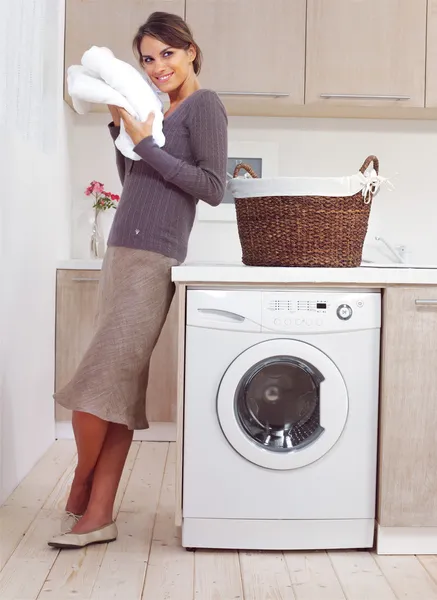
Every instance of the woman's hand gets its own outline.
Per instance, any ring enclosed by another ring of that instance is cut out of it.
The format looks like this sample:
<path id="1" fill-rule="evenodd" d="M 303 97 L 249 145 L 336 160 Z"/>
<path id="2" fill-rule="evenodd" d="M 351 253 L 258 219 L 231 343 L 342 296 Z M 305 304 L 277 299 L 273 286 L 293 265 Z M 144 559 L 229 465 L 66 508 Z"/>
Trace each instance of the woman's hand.
<path id="1" fill-rule="evenodd" d="M 133 117 L 124 109 L 120 108 L 119 113 L 124 123 L 125 129 L 128 134 L 131 138 L 135 146 L 144 139 L 152 135 L 152 128 L 155 116 L 153 112 L 149 114 L 147 119 L 144 123 L 137 120 Z"/>
<path id="2" fill-rule="evenodd" d="M 114 126 L 119 127 L 120 125 L 120 116 L 118 107 L 111 105 L 107 105 L 110 112 L 113 120 Z"/>

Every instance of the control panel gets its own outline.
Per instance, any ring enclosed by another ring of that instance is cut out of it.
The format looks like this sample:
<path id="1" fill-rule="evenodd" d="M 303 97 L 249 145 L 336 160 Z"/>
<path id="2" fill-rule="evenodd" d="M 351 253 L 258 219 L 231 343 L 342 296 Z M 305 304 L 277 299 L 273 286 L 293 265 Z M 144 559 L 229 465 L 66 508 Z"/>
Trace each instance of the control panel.
<path id="1" fill-rule="evenodd" d="M 303 291 L 293 291 L 263 292 L 262 321 L 262 329 L 281 332 L 340 331 L 371 328 L 380 326 L 380 292 L 337 292 Z"/>

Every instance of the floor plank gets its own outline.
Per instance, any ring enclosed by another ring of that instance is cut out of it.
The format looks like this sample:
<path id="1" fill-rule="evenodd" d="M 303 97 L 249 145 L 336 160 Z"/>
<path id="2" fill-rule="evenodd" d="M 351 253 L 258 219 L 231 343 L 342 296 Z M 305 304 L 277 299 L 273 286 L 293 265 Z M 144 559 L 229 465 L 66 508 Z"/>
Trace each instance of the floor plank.
<path id="1" fill-rule="evenodd" d="M 413 556 L 375 556 L 375 560 L 394 591 L 398 598 L 404 600 L 437 600 L 437 585 L 433 580 L 417 558 Z"/>
<path id="2" fill-rule="evenodd" d="M 79 550 L 68 550 L 60 552 L 37 599 L 70 600 L 89 600 L 106 550 L 106 544 L 92 546 Z M 114 514 L 117 515 L 141 444 L 135 441 L 130 449 L 117 493 L 114 510 Z"/>
<path id="3" fill-rule="evenodd" d="M 239 560 L 238 553 L 233 551 L 222 551 L 214 552 L 197 550 L 195 553 L 195 594 L 194 598 L 197 600 L 243 600 L 243 593 Z"/>
<path id="4" fill-rule="evenodd" d="M 34 507 L 38 509 L 42 508 L 49 495 L 77 453 L 73 442 L 69 440 L 57 440 L 49 449 L 31 471 L 28 475 L 7 499 L 1 508 L 12 505 L 30 508 Z"/>
<path id="5" fill-rule="evenodd" d="M 47 546 L 47 539 L 57 532 L 76 463 L 74 442 L 56 443 L 0 509 L 0 554 L 5 564 L 0 573 L 0 600 L 141 600 L 322 600 L 437 600 L 437 556 L 377 556 L 367 552 L 243 552 L 207 551 L 187 552 L 180 545 L 179 533 L 174 526 L 175 492 L 175 447 L 166 443 L 134 443 L 131 448 L 117 496 L 116 505 L 120 535 L 117 541 L 109 545 L 93 546 L 83 550 L 57 552 Z"/>
<path id="6" fill-rule="evenodd" d="M 145 578 L 157 508 L 160 494 L 168 451 L 168 443 L 142 443 L 120 509 L 117 521 L 119 536 L 116 541 L 108 545 L 91 596 L 91 600 L 140 600 Z"/>
<path id="7" fill-rule="evenodd" d="M 0 508 L 0 571 L 2 570 L 11 556 L 59 480 L 64 475 L 67 468 L 75 456 L 74 444 L 65 440 L 54 443 L 29 474 L 21 483 Z"/>
<path id="8" fill-rule="evenodd" d="M 286 552 L 284 555 L 288 567 L 296 598 L 296 600 L 345 600 L 345 596 L 342 589 L 331 562 L 326 552 Z"/>
<path id="9" fill-rule="evenodd" d="M 361 552 L 350 551 L 346 552 L 329 552 L 328 555 L 332 563 L 343 590 L 346 596 L 347 600 L 396 600 L 396 596 L 370 553 L 366 552 Z"/>
<path id="10" fill-rule="evenodd" d="M 421 556 L 417 556 L 417 558 L 421 563 L 433 580 L 437 583 L 437 556 L 433 555 L 425 555 Z"/>
<path id="11" fill-rule="evenodd" d="M 0 574 L 0 599 L 5 600 L 35 600 L 55 560 L 57 553 L 47 546 L 47 540 L 58 532 L 62 513 L 61 504 L 65 499 L 74 471 L 76 460 L 75 456 L 46 500 L 43 506 Z"/>
<path id="12" fill-rule="evenodd" d="M 181 545 L 180 537 L 175 526 L 175 487 L 176 445 L 171 443 L 168 455 L 156 520 L 144 590 L 142 596 L 143 600 L 192 600 L 194 588 L 194 553 L 186 551 Z"/>
<path id="13" fill-rule="evenodd" d="M 57 552 L 47 546 L 47 540 L 59 531 L 60 521 L 59 513 L 47 502 L 38 514 L 0 574 L 0 600 L 35 600 L 56 558 Z M 64 477 L 57 486 L 61 487 L 65 482 Z M 61 496 L 61 492 L 55 492 L 55 496 Z"/>
<path id="14" fill-rule="evenodd" d="M 244 600 L 296 600 L 296 596 L 293 592 L 290 577 L 285 559 L 283 554 L 270 552 L 266 553 L 256 552 L 240 552 L 240 559 L 241 575 L 243 584 Z"/>

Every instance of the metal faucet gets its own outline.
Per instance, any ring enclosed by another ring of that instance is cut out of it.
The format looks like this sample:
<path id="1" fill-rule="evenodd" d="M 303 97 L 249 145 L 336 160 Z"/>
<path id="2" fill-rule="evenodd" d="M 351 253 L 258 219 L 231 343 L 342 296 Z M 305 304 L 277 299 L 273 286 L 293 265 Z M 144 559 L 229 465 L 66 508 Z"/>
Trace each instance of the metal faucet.
<path id="1" fill-rule="evenodd" d="M 389 251 L 390 251 L 394 258 L 394 262 L 401 264 L 405 263 L 403 257 L 398 254 L 398 253 L 384 238 L 380 236 L 375 236 L 375 240 L 380 242 L 384 244 Z"/>

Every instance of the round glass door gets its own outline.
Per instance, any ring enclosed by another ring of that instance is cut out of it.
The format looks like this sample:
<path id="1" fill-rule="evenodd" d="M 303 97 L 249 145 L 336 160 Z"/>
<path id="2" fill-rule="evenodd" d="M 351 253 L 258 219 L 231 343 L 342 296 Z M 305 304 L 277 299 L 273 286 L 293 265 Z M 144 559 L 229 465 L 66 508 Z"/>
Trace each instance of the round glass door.
<path id="1" fill-rule="evenodd" d="M 274 451 L 287 451 L 300 448 L 312 442 L 322 433 L 323 429 L 320 424 L 319 396 L 320 384 L 325 377 L 311 364 L 293 357 L 277 356 L 261 361 L 248 370 L 243 376 L 236 392 L 235 407 L 237 418 L 244 432 L 259 445 Z"/>
<path id="2" fill-rule="evenodd" d="M 229 442 L 242 456 L 261 466 L 276 469 L 290 469 L 305 466 L 317 460 L 329 451 L 339 438 L 347 421 L 348 405 L 347 390 L 340 372 L 332 361 L 321 351 L 307 343 L 295 340 L 279 339 L 266 341 L 251 347 L 236 358 L 224 375 L 219 388 L 217 400 L 217 410 L 222 429 Z"/>

